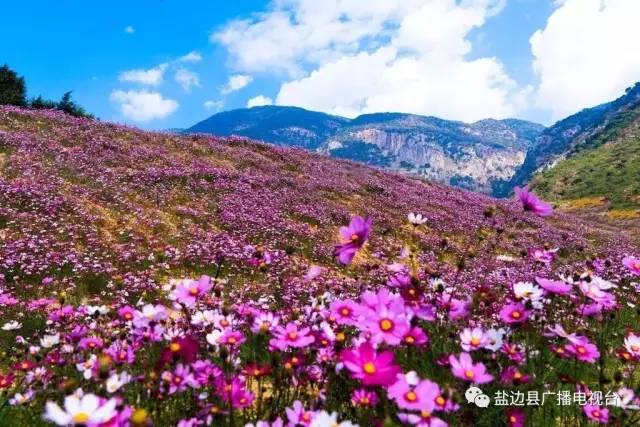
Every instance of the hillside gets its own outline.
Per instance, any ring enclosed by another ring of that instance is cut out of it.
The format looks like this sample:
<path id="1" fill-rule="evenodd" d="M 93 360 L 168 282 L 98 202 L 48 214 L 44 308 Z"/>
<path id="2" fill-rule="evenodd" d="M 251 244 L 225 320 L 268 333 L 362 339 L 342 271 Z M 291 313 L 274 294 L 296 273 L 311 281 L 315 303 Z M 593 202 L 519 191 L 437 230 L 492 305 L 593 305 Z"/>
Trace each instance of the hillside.
<path id="1" fill-rule="evenodd" d="M 536 172 L 552 166 L 557 162 L 579 150 L 598 145 L 608 141 L 614 136 L 613 132 L 631 122 L 638 116 L 638 107 L 640 103 L 640 82 L 628 89 L 625 94 L 612 102 L 585 109 L 558 122 L 545 130 L 536 138 L 523 163 L 518 169 L 509 182 L 499 185 L 494 193 L 499 196 L 507 196 L 514 187 L 529 182 Z"/>
<path id="2" fill-rule="evenodd" d="M 503 200 L 295 148 L 274 146 L 238 138 L 151 132 L 67 115 L 56 111 L 0 107 L 0 385 L 5 401 L 0 406 L 0 425 L 32 427 L 56 425 L 115 426 L 280 425 L 314 419 L 320 427 L 348 419 L 361 426 L 406 423 L 407 418 L 442 426 L 497 426 L 528 418 L 532 425 L 572 425 L 578 420 L 605 417 L 621 425 L 639 422 L 637 410 L 618 407 L 548 405 L 528 408 L 476 407 L 464 398 L 470 384 L 482 384 L 482 390 L 492 398 L 499 391 L 543 390 L 551 384 L 556 392 L 588 388 L 608 393 L 640 387 L 635 371 L 639 358 L 637 330 L 639 247 L 626 233 L 560 212 L 552 214 L 537 200 Z M 422 406 L 406 407 L 402 398 Z M 634 395 L 627 403 L 640 403 Z"/>
<path id="3" fill-rule="evenodd" d="M 552 167 L 535 176 L 532 181 L 533 188 L 550 200 L 567 202 L 568 206 L 588 203 L 590 198 L 592 207 L 606 204 L 614 217 L 621 214 L 624 210 L 628 210 L 629 215 L 634 216 L 634 210 L 640 209 L 640 105 L 631 110 L 617 122 L 613 122 L 564 160 L 560 161 Z M 635 211 L 635 217 L 640 217 L 639 213 Z"/>
<path id="4" fill-rule="evenodd" d="M 191 127 L 188 132 L 208 133 L 223 136 L 235 135 L 248 137 L 279 145 L 300 147 L 325 153 L 338 157 L 399 171 L 408 172 L 439 182 L 488 193 L 496 183 L 509 179 L 523 160 L 525 154 L 531 143 L 544 128 L 540 125 L 515 119 L 499 120 L 484 120 L 469 124 L 430 117 L 397 113 L 366 114 L 354 119 L 343 118 L 293 107 L 265 106 L 219 113 Z"/>

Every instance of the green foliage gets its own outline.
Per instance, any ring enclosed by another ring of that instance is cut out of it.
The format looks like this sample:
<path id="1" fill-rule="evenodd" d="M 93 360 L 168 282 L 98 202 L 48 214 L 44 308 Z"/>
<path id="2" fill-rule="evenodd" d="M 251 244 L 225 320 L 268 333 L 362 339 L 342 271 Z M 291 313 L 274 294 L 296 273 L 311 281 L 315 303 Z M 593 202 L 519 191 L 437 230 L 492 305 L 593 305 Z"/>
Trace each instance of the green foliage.
<path id="1" fill-rule="evenodd" d="M 54 101 L 44 99 L 40 94 L 38 97 L 31 100 L 29 104 L 32 108 L 39 109 L 55 109 L 57 105 Z"/>
<path id="2" fill-rule="evenodd" d="M 571 200 L 589 197 L 606 197 L 609 201 L 612 208 L 634 208 L 640 206 L 640 135 L 636 132 L 612 142 L 599 144 L 596 148 L 586 149 L 559 163 L 554 167 L 536 176 L 532 182 L 532 187 L 544 197 L 554 201 L 565 200 Z M 622 132 L 618 129 L 610 129 L 610 132 Z"/>
<path id="3" fill-rule="evenodd" d="M 19 76 L 5 64 L 4 66 L 0 67 L 0 104 L 5 104 L 22 106 L 26 105 L 26 88 L 24 78 Z"/>

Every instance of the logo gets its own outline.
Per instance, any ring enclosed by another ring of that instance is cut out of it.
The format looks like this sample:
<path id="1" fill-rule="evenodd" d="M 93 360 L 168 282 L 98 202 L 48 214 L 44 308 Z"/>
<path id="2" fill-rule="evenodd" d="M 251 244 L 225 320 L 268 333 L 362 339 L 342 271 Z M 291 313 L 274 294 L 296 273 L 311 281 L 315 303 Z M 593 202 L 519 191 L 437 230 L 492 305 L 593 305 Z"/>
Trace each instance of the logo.
<path id="1" fill-rule="evenodd" d="M 482 390 L 474 386 L 472 386 L 466 390 L 465 394 L 466 400 L 467 398 L 468 403 L 473 403 L 477 406 L 481 408 L 487 408 L 490 404 L 490 397 L 482 392 Z"/>

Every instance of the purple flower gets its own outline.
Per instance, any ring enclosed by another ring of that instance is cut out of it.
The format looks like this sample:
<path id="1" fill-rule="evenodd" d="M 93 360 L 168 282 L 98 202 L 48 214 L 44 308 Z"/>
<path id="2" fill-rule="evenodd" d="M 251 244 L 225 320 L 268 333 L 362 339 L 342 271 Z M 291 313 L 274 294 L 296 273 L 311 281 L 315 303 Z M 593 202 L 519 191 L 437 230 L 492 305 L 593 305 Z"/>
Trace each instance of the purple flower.
<path id="1" fill-rule="evenodd" d="M 380 385 L 387 386 L 393 384 L 396 380 L 397 374 L 401 372 L 401 368 L 395 364 L 393 352 L 387 351 L 377 353 L 370 343 L 365 343 L 356 348 L 346 349 L 341 352 L 340 358 L 353 377 L 360 380 L 365 385 Z"/>
<path id="2" fill-rule="evenodd" d="M 457 359 L 454 355 L 449 355 L 449 361 L 453 375 L 458 378 L 478 384 L 482 384 L 490 382 L 493 380 L 493 376 L 487 373 L 485 365 L 479 362 L 474 364 L 470 354 L 463 351 Z"/>
<path id="3" fill-rule="evenodd" d="M 565 295 L 571 293 L 572 286 L 562 281 L 556 281 L 538 277 L 536 277 L 535 280 L 542 288 L 548 292 L 556 294 Z"/>
<path id="4" fill-rule="evenodd" d="M 278 326 L 274 332 L 274 338 L 270 340 L 270 345 L 280 350 L 285 350 L 288 348 L 300 348 L 305 347 L 314 342 L 315 340 L 314 336 L 310 334 L 310 328 L 306 327 L 299 330 L 298 326 L 292 322 L 284 326 Z"/>
<path id="5" fill-rule="evenodd" d="M 346 265 L 350 263 L 359 249 L 361 248 L 368 239 L 372 228 L 372 220 L 370 217 L 364 218 L 360 216 L 354 216 L 351 220 L 349 225 L 340 227 L 341 244 L 335 246 L 335 253 L 340 263 Z"/>
<path id="6" fill-rule="evenodd" d="M 635 275 L 640 275 L 640 258 L 638 258 L 631 256 L 626 256 L 622 261 L 623 265 L 629 269 L 629 271 Z"/>
<path id="7" fill-rule="evenodd" d="M 529 313 L 523 305 L 519 303 L 514 304 L 508 304 L 503 307 L 499 313 L 500 317 L 505 323 L 510 324 L 518 324 L 523 323 L 529 318 Z"/>
<path id="8" fill-rule="evenodd" d="M 189 307 L 193 306 L 198 298 L 207 293 L 213 286 L 213 284 L 208 276 L 204 275 L 199 280 L 186 279 L 181 281 L 171 295 L 172 299 Z"/>
<path id="9" fill-rule="evenodd" d="M 438 385 L 432 381 L 426 380 L 421 380 L 414 375 L 398 375 L 398 380 L 388 388 L 388 396 L 395 401 L 397 406 L 402 409 L 411 410 L 433 412 L 436 406 L 435 400 L 441 393 Z M 411 383 L 407 380 L 411 380 Z"/>
<path id="10" fill-rule="evenodd" d="M 524 188 L 517 187 L 514 189 L 517 199 L 522 203 L 524 211 L 530 211 L 537 215 L 542 217 L 546 217 L 552 215 L 553 209 L 551 205 L 541 200 L 525 186 Z"/>

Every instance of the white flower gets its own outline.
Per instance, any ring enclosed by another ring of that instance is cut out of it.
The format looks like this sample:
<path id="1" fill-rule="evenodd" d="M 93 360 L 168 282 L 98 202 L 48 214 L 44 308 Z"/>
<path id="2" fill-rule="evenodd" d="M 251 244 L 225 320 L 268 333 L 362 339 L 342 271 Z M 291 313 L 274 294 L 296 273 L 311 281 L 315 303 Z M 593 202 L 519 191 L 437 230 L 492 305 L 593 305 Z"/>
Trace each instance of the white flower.
<path id="1" fill-rule="evenodd" d="M 511 262 L 515 261 L 516 259 L 515 257 L 507 255 L 498 255 L 496 258 L 498 261 Z"/>
<path id="2" fill-rule="evenodd" d="M 222 332 L 220 330 L 214 329 L 213 328 L 212 332 L 206 335 L 206 339 L 208 343 L 215 347 L 217 347 L 219 338 L 222 336 Z"/>
<path id="3" fill-rule="evenodd" d="M 421 214 L 415 214 L 412 212 L 410 213 L 409 213 L 407 217 L 409 222 L 414 225 L 421 225 L 427 222 L 427 218 L 426 218 Z"/>
<path id="4" fill-rule="evenodd" d="M 472 329 L 470 328 L 465 328 L 460 334 L 461 347 L 466 351 L 472 351 L 477 350 L 484 347 L 487 343 L 487 338 L 484 333 L 482 329 L 477 327 Z"/>
<path id="5" fill-rule="evenodd" d="M 198 311 L 193 314 L 191 321 L 192 324 L 196 326 L 206 326 L 211 325 L 215 322 L 216 318 L 216 313 L 211 310 L 207 310 L 203 311 Z"/>
<path id="6" fill-rule="evenodd" d="M 98 306 L 87 305 L 86 308 L 88 316 L 89 315 L 93 315 L 98 314 L 102 315 L 108 313 L 109 309 L 104 305 Z"/>
<path id="7" fill-rule="evenodd" d="M 131 376 L 127 372 L 123 372 L 119 375 L 116 373 L 112 374 L 107 380 L 105 384 L 107 392 L 111 393 L 115 392 L 123 386 L 131 381 Z"/>
<path id="8" fill-rule="evenodd" d="M 490 329 L 485 332 L 486 342 L 484 348 L 489 350 L 495 352 L 501 348 L 503 344 L 503 340 L 506 330 L 502 329 Z"/>
<path id="9" fill-rule="evenodd" d="M 34 392 L 30 390 L 29 390 L 24 393 L 25 394 L 20 393 L 16 393 L 13 398 L 9 399 L 9 403 L 14 406 L 19 405 L 21 405 L 28 402 L 33 398 L 34 394 Z"/>
<path id="10" fill-rule="evenodd" d="M 101 406 L 98 396 L 91 394 L 86 394 L 80 398 L 74 394 L 66 397 L 64 403 L 64 411 L 56 402 L 48 401 L 46 404 L 44 418 L 60 426 L 98 424 L 104 423 L 113 418 L 117 414 L 115 409 L 117 403 L 115 399 L 110 399 Z"/>
<path id="11" fill-rule="evenodd" d="M 2 330 L 9 331 L 18 329 L 22 327 L 22 324 L 14 320 L 6 323 L 2 326 Z"/>
<path id="12" fill-rule="evenodd" d="M 516 298 L 517 299 L 526 301 L 530 301 L 534 303 L 540 301 L 543 295 L 543 290 L 539 287 L 529 282 L 518 282 L 513 285 L 513 291 Z M 533 307 L 539 308 L 535 303 Z"/>
<path id="13" fill-rule="evenodd" d="M 46 335 L 41 338 L 40 343 L 42 347 L 46 348 L 50 348 L 58 344 L 60 339 L 60 335 L 59 334 L 55 334 L 53 335 Z"/>
<path id="14" fill-rule="evenodd" d="M 626 348 L 628 352 L 637 357 L 640 356 L 640 337 L 635 335 L 630 335 L 625 338 L 624 342 L 625 348 Z"/>
<path id="15" fill-rule="evenodd" d="M 330 414 L 324 410 L 316 413 L 309 427 L 358 427 L 358 425 L 354 424 L 349 421 L 344 421 L 340 423 L 337 422 L 337 414 L 338 413 L 334 412 Z"/>
<path id="16" fill-rule="evenodd" d="M 83 373 L 83 377 L 87 380 L 91 378 L 93 373 L 92 370 L 94 366 L 97 362 L 97 356 L 94 354 L 92 354 L 89 359 L 84 362 L 78 363 L 76 363 L 76 366 L 77 370 Z"/>

